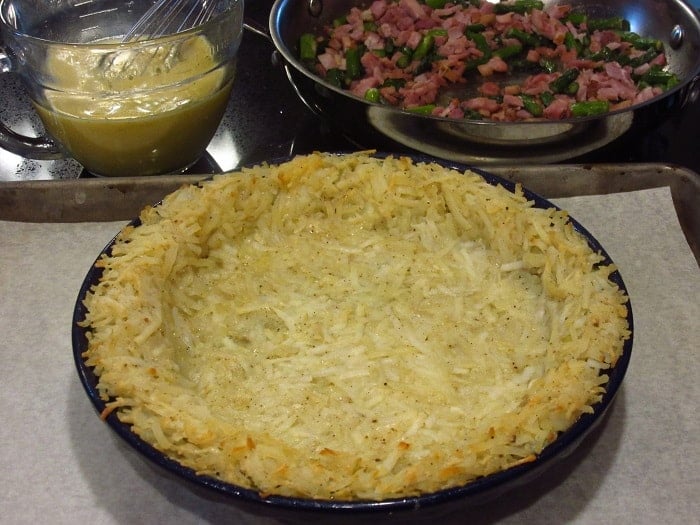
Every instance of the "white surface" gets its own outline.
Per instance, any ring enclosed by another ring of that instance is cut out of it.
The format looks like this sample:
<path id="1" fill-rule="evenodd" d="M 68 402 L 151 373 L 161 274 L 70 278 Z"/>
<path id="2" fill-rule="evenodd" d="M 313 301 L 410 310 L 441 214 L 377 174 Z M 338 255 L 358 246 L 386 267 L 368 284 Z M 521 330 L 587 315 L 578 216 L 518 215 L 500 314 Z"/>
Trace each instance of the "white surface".
<path id="1" fill-rule="evenodd" d="M 459 517 L 458 523 L 694 524 L 700 522 L 700 426 L 696 410 L 700 402 L 698 343 L 700 336 L 700 271 L 676 221 L 668 189 L 623 194 L 556 200 L 599 239 L 618 265 L 631 295 L 636 332 L 632 359 L 623 387 L 604 424 L 572 455 L 526 488 Z M 73 361 L 70 336 L 72 313 L 78 289 L 92 261 L 123 223 L 59 224 L 0 223 L 0 368 L 3 377 L 0 383 L 0 523 L 75 523 L 82 519 L 91 524 L 222 523 L 264 523 L 223 504 L 211 502 L 151 467 L 101 423 L 81 387 Z"/>

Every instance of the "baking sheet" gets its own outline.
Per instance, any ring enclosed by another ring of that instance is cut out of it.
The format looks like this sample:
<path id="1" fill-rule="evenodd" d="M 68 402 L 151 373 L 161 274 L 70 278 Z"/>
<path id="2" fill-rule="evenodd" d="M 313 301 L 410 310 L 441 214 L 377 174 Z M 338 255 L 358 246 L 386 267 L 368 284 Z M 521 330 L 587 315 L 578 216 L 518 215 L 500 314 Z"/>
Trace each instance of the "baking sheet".
<path id="1" fill-rule="evenodd" d="M 668 524 L 696 523 L 700 510 L 700 421 L 695 413 L 700 402 L 700 362 L 697 358 L 697 342 L 700 338 L 700 272 L 680 226 L 669 187 L 600 195 L 588 195 L 553 199 L 595 235 L 616 262 L 630 292 L 635 319 L 635 340 L 630 366 L 620 392 L 604 423 L 569 457 L 526 488 L 443 523 L 505 524 L 550 523 L 597 524 L 603 523 Z M 0 384 L 0 461 L 3 483 L 0 499 L 4 523 L 42 523 L 50 515 L 52 524 L 72 524 L 84 519 L 99 524 L 217 523 L 274 524 L 217 501 L 163 475 L 134 453 L 99 420 L 81 386 L 71 357 L 70 328 L 72 310 L 80 284 L 97 254 L 126 222 L 46 223 L 0 221 L 0 362 L 4 380 Z"/>
<path id="2" fill-rule="evenodd" d="M 43 222 L 68 222 L 128 220 L 137 216 L 143 207 L 159 202 L 164 196 L 184 184 L 193 184 L 211 175 L 171 175 L 166 176 L 0 182 L 0 220 Z M 487 171 L 518 182 L 546 198 L 567 197 L 579 195 L 600 195 L 668 186 L 686 239 L 700 265 L 700 189 L 700 175 L 689 169 L 679 166 L 649 163 L 626 163 L 620 164 L 562 165 L 539 165 L 516 167 L 489 167 Z"/>

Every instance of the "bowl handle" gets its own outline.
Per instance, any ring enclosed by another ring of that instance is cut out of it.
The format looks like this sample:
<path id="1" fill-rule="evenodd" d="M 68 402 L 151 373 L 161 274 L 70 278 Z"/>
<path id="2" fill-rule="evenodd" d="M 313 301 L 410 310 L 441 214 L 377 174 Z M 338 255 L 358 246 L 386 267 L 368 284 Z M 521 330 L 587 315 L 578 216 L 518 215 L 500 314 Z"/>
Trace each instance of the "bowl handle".
<path id="1" fill-rule="evenodd" d="M 243 28 L 248 31 L 254 34 L 262 37 L 272 43 L 272 39 L 270 34 L 266 27 L 258 22 L 254 20 L 250 17 L 244 17 Z"/>
<path id="2" fill-rule="evenodd" d="M 26 158 L 38 160 L 55 160 L 67 157 L 56 143 L 48 137 L 44 136 L 38 137 L 30 137 L 19 134 L 7 127 L 4 123 L 0 122 L 0 147 L 10 152 Z M 13 72 L 12 62 L 9 56 L 1 46 L 0 49 L 0 74 L 8 74 Z"/>

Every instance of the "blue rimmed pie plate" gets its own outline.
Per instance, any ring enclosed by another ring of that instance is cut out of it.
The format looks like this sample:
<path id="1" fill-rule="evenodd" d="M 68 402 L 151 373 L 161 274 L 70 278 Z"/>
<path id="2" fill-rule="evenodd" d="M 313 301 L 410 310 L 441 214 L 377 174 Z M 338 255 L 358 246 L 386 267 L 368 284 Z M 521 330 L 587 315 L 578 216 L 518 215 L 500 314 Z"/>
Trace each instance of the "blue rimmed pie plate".
<path id="1" fill-rule="evenodd" d="M 620 388 L 630 360 L 633 339 L 632 335 L 625 341 L 621 355 L 612 368 L 605 371 L 609 378 L 603 398 L 593 406 L 593 412 L 581 415 L 578 420 L 541 451 L 534 460 L 474 480 L 466 484 L 422 495 L 374 501 L 317 500 L 265 494 L 209 476 L 199 474 L 192 469 L 184 466 L 143 440 L 131 430 L 131 426 L 120 421 L 117 410 L 109 412 L 98 390 L 98 378 L 92 368 L 86 364 L 84 354 L 88 347 L 87 334 L 91 328 L 84 326 L 87 312 L 83 301 L 92 288 L 99 283 L 103 270 L 95 263 L 89 270 L 79 291 L 73 315 L 72 338 L 74 357 L 80 379 L 89 398 L 97 411 L 114 432 L 149 462 L 160 467 L 177 478 L 188 482 L 212 497 L 224 500 L 253 512 L 282 519 L 303 522 L 308 520 L 329 522 L 354 521 L 361 518 L 376 521 L 404 522 L 410 520 L 428 520 L 452 510 L 481 503 L 526 485 L 548 468 L 570 454 L 601 421 Z M 446 167 L 462 170 L 470 169 L 492 185 L 500 185 L 512 193 L 517 188 L 514 183 L 486 172 L 451 162 L 418 156 L 411 156 L 414 161 L 430 161 Z M 592 250 L 602 256 L 601 266 L 613 263 L 601 244 L 575 219 L 570 218 L 571 224 L 585 239 Z M 538 208 L 557 208 L 554 204 L 525 188 L 522 193 Z M 619 272 L 615 269 L 608 278 L 627 296 L 627 290 Z M 626 304 L 626 320 L 631 334 L 633 330 L 632 310 L 629 300 Z M 105 254 L 110 254 L 115 241 L 114 238 L 98 256 L 97 261 Z M 140 221 L 135 219 L 129 224 L 139 228 Z M 381 158 L 387 154 L 376 154 Z"/>

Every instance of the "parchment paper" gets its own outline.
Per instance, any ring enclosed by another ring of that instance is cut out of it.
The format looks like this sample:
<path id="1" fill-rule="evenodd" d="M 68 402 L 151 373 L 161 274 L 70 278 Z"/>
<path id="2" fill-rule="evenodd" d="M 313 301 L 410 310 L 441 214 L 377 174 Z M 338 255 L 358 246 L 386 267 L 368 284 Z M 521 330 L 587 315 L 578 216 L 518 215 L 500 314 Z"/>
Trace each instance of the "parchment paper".
<path id="1" fill-rule="evenodd" d="M 630 193 L 556 200 L 600 240 L 617 264 L 630 292 L 635 322 L 635 339 L 632 359 L 624 384 L 604 423 L 573 454 L 525 488 L 455 518 L 454 523 L 543 523 L 619 524 L 700 523 L 700 427 L 696 410 L 700 404 L 698 342 L 700 338 L 700 270 L 681 232 L 667 188 Z M 70 333 L 73 308 L 81 282 L 96 256 L 124 223 L 46 224 L 0 222 L 0 359 L 2 374 L 0 385 L 0 520 L 4 523 L 75 523 L 81 520 L 94 524 L 274 523 L 242 513 L 228 505 L 213 502 L 192 491 L 190 487 L 163 475 L 123 443 L 96 415 L 79 382 L 72 356 Z"/>

